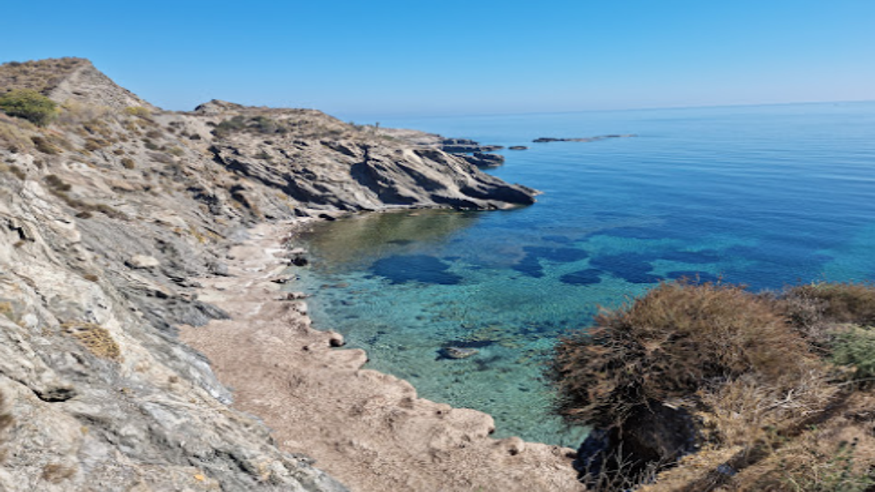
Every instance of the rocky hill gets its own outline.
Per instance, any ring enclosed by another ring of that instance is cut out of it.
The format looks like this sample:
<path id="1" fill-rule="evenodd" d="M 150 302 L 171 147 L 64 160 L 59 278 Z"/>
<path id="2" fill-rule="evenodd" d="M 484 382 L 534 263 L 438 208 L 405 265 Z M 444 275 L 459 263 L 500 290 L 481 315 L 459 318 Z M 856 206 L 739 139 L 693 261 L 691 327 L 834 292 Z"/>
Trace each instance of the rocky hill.
<path id="1" fill-rule="evenodd" d="M 177 339 L 177 326 L 199 326 L 228 314 L 197 299 L 195 278 L 228 275 L 223 252 L 246 237 L 247 226 L 297 217 L 334 216 L 341 213 L 419 207 L 498 209 L 534 203 L 534 190 L 504 182 L 482 172 L 462 158 L 431 148 L 415 147 L 367 128 L 350 125 L 315 110 L 252 108 L 214 100 L 186 113 L 159 110 L 116 84 L 83 59 L 64 59 L 0 65 L 0 95 L 29 88 L 58 103 L 55 119 L 45 127 L 0 112 L 0 490 L 280 490 L 341 491 L 344 486 L 312 466 L 308 458 L 280 451 L 259 419 L 228 407 L 233 395 L 217 380 L 204 357 Z"/>

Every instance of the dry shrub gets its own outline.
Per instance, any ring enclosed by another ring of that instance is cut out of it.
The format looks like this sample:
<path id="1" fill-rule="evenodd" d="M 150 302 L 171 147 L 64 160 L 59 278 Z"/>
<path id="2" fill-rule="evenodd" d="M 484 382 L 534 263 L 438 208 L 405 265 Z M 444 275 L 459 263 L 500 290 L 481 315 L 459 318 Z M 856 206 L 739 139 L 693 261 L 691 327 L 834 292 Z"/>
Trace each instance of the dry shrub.
<path id="1" fill-rule="evenodd" d="M 854 393 L 833 412 L 833 417 L 804 429 L 793 439 L 789 440 L 761 462 L 734 477 L 732 490 L 747 491 L 779 491 L 860 492 L 872 490 L 875 485 L 875 411 L 875 399 L 871 393 Z"/>
<path id="2" fill-rule="evenodd" d="M 76 469 L 74 467 L 56 463 L 51 463 L 44 466 L 42 475 L 42 479 L 54 484 L 57 484 L 70 479 L 76 475 Z"/>
<path id="3" fill-rule="evenodd" d="M 770 448 L 779 445 L 783 439 L 800 431 L 810 420 L 818 417 L 839 395 L 841 387 L 831 383 L 830 374 L 826 367 L 815 365 L 805 373 L 773 380 L 764 380 L 751 374 L 745 375 L 714 388 L 700 390 L 696 396 L 702 410 L 698 415 L 707 434 L 707 440 L 722 447 L 738 446 L 742 449 L 751 450 L 758 447 Z"/>
<path id="4" fill-rule="evenodd" d="M 96 356 L 118 362 L 123 361 L 120 348 L 116 341 L 114 340 L 108 330 L 98 325 L 91 323 L 65 323 L 62 327 L 65 333 L 69 334 Z"/>
<path id="5" fill-rule="evenodd" d="M 790 328 L 772 300 L 749 293 L 741 287 L 708 283 L 697 285 L 681 283 L 663 283 L 633 303 L 615 311 L 604 312 L 597 316 L 592 330 L 565 338 L 558 344 L 553 363 L 548 373 L 560 393 L 559 412 L 566 417 L 600 427 L 608 427 L 622 422 L 633 408 L 653 402 L 692 396 L 704 388 L 715 387 L 745 375 L 753 375 L 758 380 L 767 380 L 782 385 L 804 376 L 815 363 L 800 335 Z"/>
<path id="6" fill-rule="evenodd" d="M 8 150 L 15 152 L 22 152 L 34 146 L 27 131 L 33 131 L 36 127 L 25 120 L 15 120 L 5 115 L 0 115 L 0 140 Z"/>
<path id="7" fill-rule="evenodd" d="M 818 322 L 839 323 L 852 323 L 860 325 L 875 325 L 875 286 L 869 283 L 856 283 L 852 282 L 838 283 L 819 282 L 800 286 L 789 289 L 784 297 L 790 304 L 789 314 L 797 325 L 804 327 Z"/>
<path id="8" fill-rule="evenodd" d="M 43 153 L 52 155 L 60 153 L 61 150 L 50 141 L 40 136 L 35 136 L 31 138 L 33 144 L 37 150 Z"/>
<path id="9" fill-rule="evenodd" d="M 70 72 L 88 62 L 84 59 L 65 57 L 67 58 L 50 59 L 22 62 L 11 62 L 0 65 L 0 92 L 5 92 L 14 89 L 32 89 L 44 94 L 55 88 Z"/>

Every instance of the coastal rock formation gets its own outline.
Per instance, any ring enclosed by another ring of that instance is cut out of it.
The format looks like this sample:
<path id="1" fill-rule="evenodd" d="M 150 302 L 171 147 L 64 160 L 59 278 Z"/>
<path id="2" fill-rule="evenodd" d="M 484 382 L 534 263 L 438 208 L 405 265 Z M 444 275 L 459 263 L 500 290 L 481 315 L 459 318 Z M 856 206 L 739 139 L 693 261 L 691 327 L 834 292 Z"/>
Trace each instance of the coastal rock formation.
<path id="1" fill-rule="evenodd" d="M 630 138 L 638 136 L 634 134 L 610 134 L 608 135 L 604 135 L 591 137 L 573 138 L 561 138 L 543 137 L 533 140 L 534 143 L 565 142 L 591 142 L 614 138 Z"/>
<path id="2" fill-rule="evenodd" d="M 287 436 L 277 445 L 261 421 L 228 405 L 235 397 L 214 374 L 209 361 L 176 337 L 180 326 L 197 327 L 238 314 L 216 306 L 198 290 L 208 278 L 235 283 L 228 248 L 245 240 L 250 225 L 302 217 L 333 217 L 342 212 L 418 207 L 492 209 L 531 204 L 536 191 L 488 176 L 463 159 L 434 148 L 420 148 L 344 123 L 315 110 L 250 108 L 214 100 L 189 113 L 160 111 L 114 83 L 84 59 L 64 59 L 0 65 L 0 93 L 29 87 L 53 99 L 60 106 L 53 122 L 46 128 L 0 113 L 0 491 L 237 490 L 341 491 L 345 487 L 313 466 L 307 454 L 308 442 L 291 445 Z M 350 468 L 369 452 L 351 445 Z M 359 366 L 363 356 L 350 351 L 349 367 Z"/>
<path id="3" fill-rule="evenodd" d="M 470 163 L 481 168 L 487 168 L 498 167 L 504 164 L 505 159 L 503 155 L 479 152 L 475 152 L 470 155 L 463 155 L 463 158 Z"/>

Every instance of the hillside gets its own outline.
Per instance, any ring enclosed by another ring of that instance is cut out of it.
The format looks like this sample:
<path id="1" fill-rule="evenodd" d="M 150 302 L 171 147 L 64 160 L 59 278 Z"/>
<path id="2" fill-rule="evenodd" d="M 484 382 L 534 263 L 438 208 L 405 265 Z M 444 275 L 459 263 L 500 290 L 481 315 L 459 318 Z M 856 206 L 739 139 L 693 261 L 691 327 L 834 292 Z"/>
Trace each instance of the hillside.
<path id="1" fill-rule="evenodd" d="M 198 278 L 225 278 L 229 274 L 225 252 L 247 238 L 247 227 L 304 217 L 333 217 L 343 213 L 413 208 L 499 209 L 534 203 L 534 190 L 504 182 L 482 172 L 462 158 L 429 147 L 413 146 L 365 127 L 352 126 L 315 110 L 254 108 L 214 100 L 190 112 L 164 112 L 115 84 L 85 59 L 64 59 L 0 65 L 0 99 L 28 88 L 58 104 L 46 126 L 0 113 L 0 490 L 284 490 L 339 491 L 345 487 L 310 464 L 312 460 L 279 449 L 260 420 L 229 407 L 234 395 L 218 381 L 205 357 L 177 339 L 178 326 L 198 327 L 229 314 L 197 298 Z"/>

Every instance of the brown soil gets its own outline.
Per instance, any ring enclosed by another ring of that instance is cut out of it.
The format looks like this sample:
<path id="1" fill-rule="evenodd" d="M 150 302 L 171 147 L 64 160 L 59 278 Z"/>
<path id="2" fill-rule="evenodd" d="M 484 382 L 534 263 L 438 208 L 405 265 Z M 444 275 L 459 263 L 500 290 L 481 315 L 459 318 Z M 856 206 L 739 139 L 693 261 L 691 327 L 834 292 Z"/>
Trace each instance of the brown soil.
<path id="1" fill-rule="evenodd" d="M 389 375 L 362 368 L 368 357 L 363 350 L 331 348 L 342 342 L 340 334 L 312 330 L 304 301 L 290 299 L 273 280 L 281 277 L 284 270 L 282 240 L 295 225 L 262 225 L 250 231 L 253 238 L 228 253 L 229 272 L 234 276 L 201 279 L 200 299 L 223 308 L 233 317 L 229 320 L 217 320 L 201 328 L 183 327 L 182 339 L 208 356 L 220 380 L 235 391 L 235 408 L 257 415 L 272 429 L 281 448 L 315 458 L 317 465 L 356 492 L 447 491 L 574 491 L 583 489 L 571 465 L 573 453 L 571 449 L 521 441 L 518 437 L 500 440 L 489 438 L 495 424 L 488 414 L 420 399 L 411 384 Z"/>

